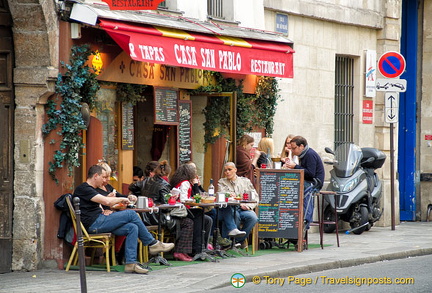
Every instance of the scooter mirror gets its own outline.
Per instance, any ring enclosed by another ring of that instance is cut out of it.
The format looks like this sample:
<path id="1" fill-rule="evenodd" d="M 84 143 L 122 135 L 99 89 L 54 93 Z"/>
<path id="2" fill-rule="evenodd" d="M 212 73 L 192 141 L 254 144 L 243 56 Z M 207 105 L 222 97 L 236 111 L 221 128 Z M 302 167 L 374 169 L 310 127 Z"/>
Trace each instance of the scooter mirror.
<path id="1" fill-rule="evenodd" d="M 332 149 L 328 148 L 330 147 L 325 147 L 325 152 L 327 153 L 331 153 L 329 154 L 335 155 L 335 154 Z"/>

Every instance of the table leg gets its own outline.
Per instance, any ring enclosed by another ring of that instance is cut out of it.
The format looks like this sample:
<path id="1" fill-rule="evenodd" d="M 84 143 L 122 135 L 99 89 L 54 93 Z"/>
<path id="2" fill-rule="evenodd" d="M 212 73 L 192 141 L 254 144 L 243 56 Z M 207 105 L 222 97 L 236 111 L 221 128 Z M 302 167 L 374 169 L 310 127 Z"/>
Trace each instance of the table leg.
<path id="1" fill-rule="evenodd" d="M 157 255 L 151 257 L 149 261 L 149 263 L 154 263 L 163 265 L 167 266 L 171 266 L 171 265 L 164 257 L 163 258 L 159 252 Z M 161 225 L 162 217 L 162 212 L 163 211 L 159 210 L 158 215 L 158 240 L 162 242 L 163 239 L 161 239 L 162 237 L 162 229 Z"/>
<path id="2" fill-rule="evenodd" d="M 213 253 L 220 257 L 225 258 L 230 256 L 223 250 L 221 248 L 217 241 L 218 238 L 220 234 L 219 224 L 220 226 L 219 217 L 219 206 L 215 206 L 216 212 L 216 222 L 215 229 L 213 235 L 213 246 L 214 248 Z"/>
<path id="3" fill-rule="evenodd" d="M 211 261 L 216 262 L 217 260 L 208 254 L 205 245 L 205 239 L 204 241 L 205 235 L 205 212 L 203 207 L 202 209 L 202 232 L 201 243 L 202 251 L 194 256 L 193 261 L 198 260 L 196 259 L 206 260 L 206 259 Z"/>

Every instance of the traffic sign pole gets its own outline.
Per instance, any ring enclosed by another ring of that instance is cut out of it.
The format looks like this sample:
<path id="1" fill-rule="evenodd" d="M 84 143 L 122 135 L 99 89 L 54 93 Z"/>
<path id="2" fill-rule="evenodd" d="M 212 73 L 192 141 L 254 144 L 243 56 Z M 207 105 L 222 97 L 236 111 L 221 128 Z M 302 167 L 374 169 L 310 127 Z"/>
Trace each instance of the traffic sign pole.
<path id="1" fill-rule="evenodd" d="M 390 159 L 391 185 L 391 229 L 395 231 L 395 200 L 394 187 L 395 183 L 394 164 L 394 127 L 393 123 L 397 122 L 398 114 L 398 94 L 395 92 L 404 92 L 406 89 L 406 82 L 404 85 L 401 81 L 389 80 L 389 82 L 385 81 L 382 81 L 376 85 L 376 90 L 391 91 L 391 92 L 386 93 L 385 97 L 386 107 L 385 118 L 386 122 L 390 123 Z M 397 78 L 404 73 L 406 65 L 405 58 L 400 53 L 391 51 L 385 53 L 379 58 L 378 65 L 378 69 L 383 76 L 387 78 L 393 79 Z"/>

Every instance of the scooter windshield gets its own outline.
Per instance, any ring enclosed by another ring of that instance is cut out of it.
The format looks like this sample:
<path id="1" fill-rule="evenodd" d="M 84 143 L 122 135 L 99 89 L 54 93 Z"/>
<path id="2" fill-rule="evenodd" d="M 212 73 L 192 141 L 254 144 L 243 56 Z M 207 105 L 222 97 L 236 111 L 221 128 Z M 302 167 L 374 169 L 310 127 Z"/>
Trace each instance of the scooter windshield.
<path id="1" fill-rule="evenodd" d="M 337 177 L 347 177 L 352 176 L 359 167 L 362 157 L 362 151 L 360 147 L 356 145 L 352 144 L 342 144 L 336 149 L 335 154 L 335 158 L 334 169 Z"/>

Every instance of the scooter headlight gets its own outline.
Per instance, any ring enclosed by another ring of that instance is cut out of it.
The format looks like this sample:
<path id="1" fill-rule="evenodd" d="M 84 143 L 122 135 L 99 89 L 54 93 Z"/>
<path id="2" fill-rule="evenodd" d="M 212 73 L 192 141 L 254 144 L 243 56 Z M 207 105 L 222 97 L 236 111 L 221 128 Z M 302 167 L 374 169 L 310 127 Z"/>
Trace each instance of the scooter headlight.
<path id="1" fill-rule="evenodd" d="M 333 184 L 334 190 L 339 190 L 340 186 L 339 188 L 339 185 L 336 180 L 332 179 L 331 182 L 332 186 Z"/>
<path id="2" fill-rule="evenodd" d="M 344 186 L 342 191 L 345 192 L 349 192 L 354 189 L 357 185 L 359 179 L 358 177 L 350 181 Z"/>

